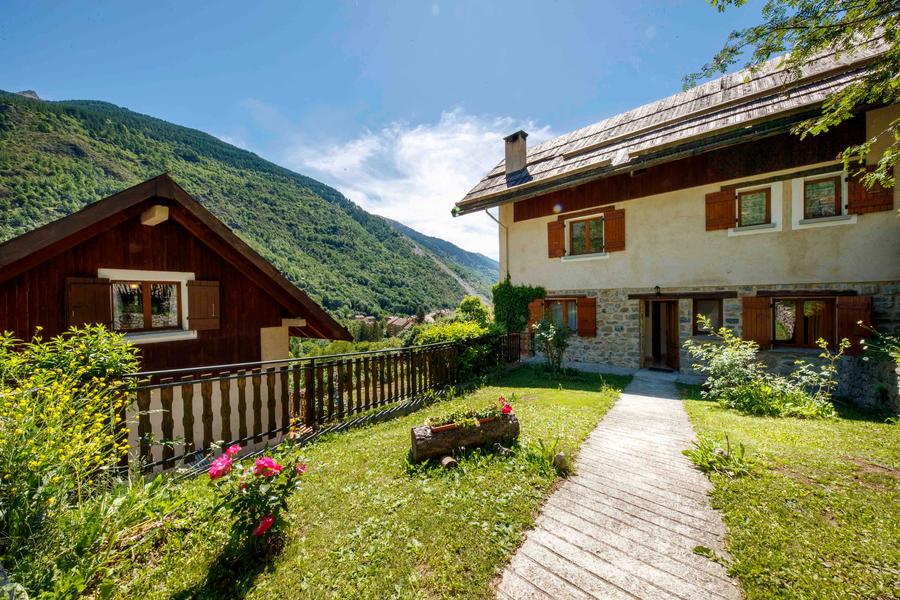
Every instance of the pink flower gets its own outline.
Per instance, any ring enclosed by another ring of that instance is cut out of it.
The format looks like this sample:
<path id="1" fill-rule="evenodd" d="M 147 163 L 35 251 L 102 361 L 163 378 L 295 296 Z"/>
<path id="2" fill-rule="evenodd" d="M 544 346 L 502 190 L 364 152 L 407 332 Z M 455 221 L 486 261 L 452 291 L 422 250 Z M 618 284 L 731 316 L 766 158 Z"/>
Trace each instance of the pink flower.
<path id="1" fill-rule="evenodd" d="M 274 517 L 271 515 L 267 515 L 262 518 L 260 522 L 252 532 L 252 536 L 260 536 L 264 534 L 271 528 L 274 523 Z"/>
<path id="2" fill-rule="evenodd" d="M 511 405 L 507 403 L 503 405 L 501 411 L 503 415 L 512 413 L 512 409 Z"/>
<path id="3" fill-rule="evenodd" d="M 505 397 L 501 396 L 498 399 L 498 403 L 502 406 L 506 405 L 507 403 Z"/>
<path id="4" fill-rule="evenodd" d="M 269 457 L 261 457 L 256 460 L 254 474 L 269 477 L 279 474 L 282 470 L 282 466 L 278 464 L 275 460 Z"/>
<path id="5" fill-rule="evenodd" d="M 230 472 L 232 468 L 232 459 L 226 454 L 220 456 L 211 463 L 209 470 L 209 474 L 211 481 L 219 478 Z"/>
<path id="6" fill-rule="evenodd" d="M 298 475 L 302 475 L 306 472 L 308 467 L 306 463 L 298 463 L 295 468 L 295 470 Z"/>
<path id="7" fill-rule="evenodd" d="M 233 456 L 239 453 L 241 449 L 241 447 L 237 444 L 233 444 L 227 448 L 226 453 L 229 456 Z"/>

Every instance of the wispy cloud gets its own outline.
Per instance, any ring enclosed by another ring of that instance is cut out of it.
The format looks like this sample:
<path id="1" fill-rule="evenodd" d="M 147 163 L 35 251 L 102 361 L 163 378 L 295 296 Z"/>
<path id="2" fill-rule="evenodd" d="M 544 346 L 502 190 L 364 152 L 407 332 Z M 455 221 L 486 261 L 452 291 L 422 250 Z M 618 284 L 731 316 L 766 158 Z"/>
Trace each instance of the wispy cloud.
<path id="1" fill-rule="evenodd" d="M 368 211 L 400 221 L 421 232 L 448 240 L 466 249 L 483 253 L 496 258 L 498 254 L 496 225 L 487 215 L 479 214 L 456 218 L 450 216 L 451 207 L 492 168 L 499 162 L 503 153 L 502 137 L 520 128 L 529 132 L 529 142 L 538 143 L 553 136 L 549 127 L 509 117 L 488 117 L 472 115 L 458 108 L 444 112 L 436 122 L 420 124 L 395 123 L 378 131 L 364 131 L 352 139 L 316 143 L 294 132 L 285 141 L 279 162 L 292 169 L 317 178 L 333 186 Z M 267 122 L 280 121 L 257 104 L 254 109 L 261 112 Z"/>

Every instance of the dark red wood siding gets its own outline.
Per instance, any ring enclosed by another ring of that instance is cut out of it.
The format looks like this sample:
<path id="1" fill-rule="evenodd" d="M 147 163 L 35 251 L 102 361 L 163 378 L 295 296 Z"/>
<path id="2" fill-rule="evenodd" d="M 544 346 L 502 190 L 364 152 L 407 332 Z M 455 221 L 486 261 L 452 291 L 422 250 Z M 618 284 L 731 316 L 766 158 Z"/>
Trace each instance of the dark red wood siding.
<path id="1" fill-rule="evenodd" d="M 150 370 L 255 361 L 260 359 L 260 327 L 281 326 L 283 309 L 270 295 L 175 221 L 180 207 L 172 206 L 170 220 L 152 227 L 140 225 L 140 210 L 136 210 L 124 221 L 61 254 L 50 258 L 0 285 L 0 329 L 13 331 L 19 339 L 30 339 L 36 327 L 41 325 L 44 338 L 58 334 L 68 328 L 65 316 L 65 290 L 67 277 L 96 277 L 98 268 L 109 268 L 193 272 L 198 280 L 218 281 L 221 299 L 221 326 L 218 330 L 199 331 L 197 340 L 191 340 L 140 345 L 144 370 Z"/>
<path id="2" fill-rule="evenodd" d="M 865 118 L 860 116 L 818 136 L 801 141 L 798 135 L 783 134 L 673 161 L 649 168 L 638 174 L 625 173 L 593 181 L 574 187 L 519 201 L 514 204 L 514 221 L 520 221 L 599 206 L 712 183 L 753 176 L 816 163 L 836 160 L 839 153 L 849 145 L 861 142 L 865 136 Z"/>

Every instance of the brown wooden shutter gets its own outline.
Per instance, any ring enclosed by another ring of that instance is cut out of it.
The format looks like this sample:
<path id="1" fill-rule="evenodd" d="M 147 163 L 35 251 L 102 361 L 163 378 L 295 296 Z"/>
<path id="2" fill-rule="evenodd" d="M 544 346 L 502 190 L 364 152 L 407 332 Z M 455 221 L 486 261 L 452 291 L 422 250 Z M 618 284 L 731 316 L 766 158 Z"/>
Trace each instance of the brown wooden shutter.
<path id="1" fill-rule="evenodd" d="M 78 278 L 72 277 L 66 279 L 66 308 L 67 322 L 69 326 L 82 326 L 86 324 L 100 324 L 110 327 L 112 322 L 110 281 L 106 279 L 92 278 Z"/>
<path id="2" fill-rule="evenodd" d="M 855 177 L 851 177 L 848 181 L 848 191 L 847 208 L 849 214 L 861 214 L 873 212 L 892 210 L 894 193 L 893 188 L 886 188 L 877 183 L 869 190 Z M 870 172 L 874 170 L 875 166 L 869 166 L 866 170 Z"/>
<path id="3" fill-rule="evenodd" d="M 743 339 L 756 342 L 762 350 L 771 348 L 772 327 L 771 320 L 772 316 L 771 299 L 767 297 L 745 296 L 743 302 L 742 320 L 743 324 Z"/>
<path id="4" fill-rule="evenodd" d="M 596 321 L 596 298 L 576 298 L 577 314 L 577 335 L 581 337 L 595 337 L 597 328 Z"/>
<path id="5" fill-rule="evenodd" d="M 859 355 L 862 351 L 862 340 L 870 333 L 865 327 L 872 327 L 872 296 L 839 296 L 836 301 L 837 311 L 837 341 L 847 338 L 852 344 L 845 353 L 849 355 Z"/>
<path id="6" fill-rule="evenodd" d="M 565 223 L 558 221 L 553 221 L 548 224 L 548 258 L 557 258 L 565 255 Z"/>
<path id="7" fill-rule="evenodd" d="M 604 216 L 604 250 L 607 252 L 621 251 L 625 250 L 625 213 L 624 209 L 610 210 Z"/>
<path id="8" fill-rule="evenodd" d="M 705 196 L 706 231 L 709 231 L 733 228 L 736 224 L 736 209 L 735 194 L 734 190 L 727 190 L 723 191 L 710 193 Z"/>
<path id="9" fill-rule="evenodd" d="M 219 281 L 187 281 L 188 295 L 188 326 L 190 330 L 215 330 L 220 328 L 220 312 Z"/>
<path id="10" fill-rule="evenodd" d="M 533 325 L 541 321 L 543 317 L 543 301 L 540 297 L 531 301 L 528 306 L 528 322 L 527 326 L 529 331 Z"/>

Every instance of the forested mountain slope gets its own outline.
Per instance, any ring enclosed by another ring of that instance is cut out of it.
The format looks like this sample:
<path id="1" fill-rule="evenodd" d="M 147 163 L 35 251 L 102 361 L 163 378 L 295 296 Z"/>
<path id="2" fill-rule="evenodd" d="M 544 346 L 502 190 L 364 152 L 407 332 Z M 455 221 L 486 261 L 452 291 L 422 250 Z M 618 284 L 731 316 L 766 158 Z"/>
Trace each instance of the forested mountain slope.
<path id="1" fill-rule="evenodd" d="M 278 166 L 204 133 L 98 101 L 47 102 L 0 91 L 0 242 L 75 211 L 92 202 L 166 171 L 182 186 L 307 293 L 336 315 L 394 313 L 413 314 L 419 306 L 427 309 L 455 305 L 465 292 L 462 285 L 418 249 L 413 241 L 385 219 L 368 213 L 329 186 Z M 483 288 L 487 280 L 482 271 L 465 262 L 465 252 L 451 245 L 437 257 L 474 287 Z"/>

